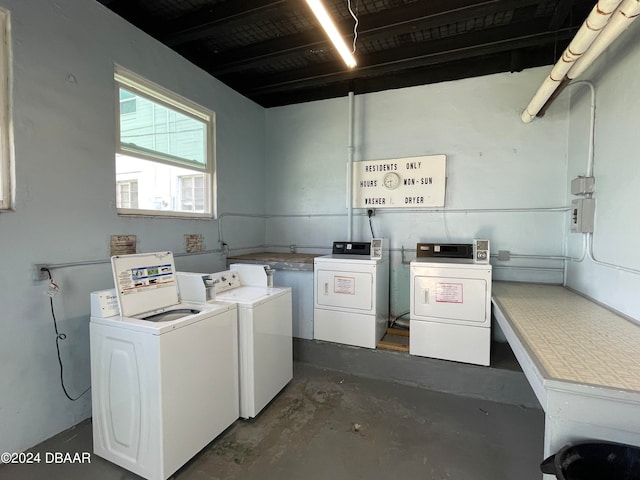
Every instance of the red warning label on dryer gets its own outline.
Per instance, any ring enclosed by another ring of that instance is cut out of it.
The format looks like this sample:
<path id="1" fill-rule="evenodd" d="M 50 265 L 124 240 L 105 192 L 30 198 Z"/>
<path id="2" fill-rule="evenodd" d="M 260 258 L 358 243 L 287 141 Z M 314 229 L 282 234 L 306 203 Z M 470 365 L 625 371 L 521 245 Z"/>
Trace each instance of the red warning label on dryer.
<path id="1" fill-rule="evenodd" d="M 334 276 L 334 293 L 339 294 L 344 294 L 355 295 L 355 277 L 338 276 Z"/>
<path id="2" fill-rule="evenodd" d="M 451 283 L 437 282 L 436 285 L 436 302 L 447 303 L 463 303 L 463 283 Z"/>

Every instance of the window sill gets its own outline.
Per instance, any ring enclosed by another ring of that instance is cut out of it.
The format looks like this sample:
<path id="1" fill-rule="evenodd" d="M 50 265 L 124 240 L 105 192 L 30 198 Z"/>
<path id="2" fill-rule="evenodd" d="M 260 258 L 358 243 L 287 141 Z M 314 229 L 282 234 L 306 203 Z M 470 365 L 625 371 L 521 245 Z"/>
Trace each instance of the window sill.
<path id="1" fill-rule="evenodd" d="M 157 218 L 187 219 L 206 220 L 210 220 L 215 218 L 213 214 L 209 213 L 172 212 L 168 211 L 146 210 L 134 210 L 117 208 L 116 211 L 119 216 L 134 217 Z"/>

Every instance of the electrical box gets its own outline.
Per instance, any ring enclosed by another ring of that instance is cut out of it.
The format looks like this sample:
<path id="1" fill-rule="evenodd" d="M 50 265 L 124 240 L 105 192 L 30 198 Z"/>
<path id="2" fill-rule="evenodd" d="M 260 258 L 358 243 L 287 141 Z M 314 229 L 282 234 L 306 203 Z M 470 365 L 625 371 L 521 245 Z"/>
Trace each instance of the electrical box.
<path id="1" fill-rule="evenodd" d="M 370 258 L 378 260 L 388 258 L 389 252 L 389 240 L 386 238 L 373 238 L 371 242 Z"/>
<path id="2" fill-rule="evenodd" d="M 571 195 L 583 195 L 590 194 L 594 193 L 595 189 L 595 177 L 587 177 L 579 176 L 571 181 Z"/>
<path id="3" fill-rule="evenodd" d="M 580 198 L 572 201 L 571 212 L 571 224 L 570 231 L 574 233 L 589 233 L 593 232 L 594 228 L 595 203 L 595 199 L 591 198 Z"/>
<path id="4" fill-rule="evenodd" d="M 489 240 L 479 239 L 473 239 L 473 259 L 474 263 L 483 264 L 488 264 L 490 259 L 490 244 Z"/>
<path id="5" fill-rule="evenodd" d="M 510 251 L 504 250 L 499 250 L 498 253 L 498 260 L 503 261 L 509 261 L 510 259 Z"/>

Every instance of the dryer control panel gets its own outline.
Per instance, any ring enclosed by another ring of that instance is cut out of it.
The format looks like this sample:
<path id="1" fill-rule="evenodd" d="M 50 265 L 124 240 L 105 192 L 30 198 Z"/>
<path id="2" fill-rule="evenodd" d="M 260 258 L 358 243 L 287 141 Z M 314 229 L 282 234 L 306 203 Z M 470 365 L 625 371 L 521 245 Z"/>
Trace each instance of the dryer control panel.
<path id="1" fill-rule="evenodd" d="M 416 249 L 416 257 L 420 258 L 429 257 L 454 258 L 462 258 L 473 259 L 473 244 L 447 244 L 425 243 L 418 243 Z"/>
<path id="2" fill-rule="evenodd" d="M 338 241 L 334 241 L 332 248 L 332 254 L 337 255 L 345 254 L 356 255 L 361 255 L 370 256 L 371 252 L 371 243 L 367 242 L 354 242 Z"/>

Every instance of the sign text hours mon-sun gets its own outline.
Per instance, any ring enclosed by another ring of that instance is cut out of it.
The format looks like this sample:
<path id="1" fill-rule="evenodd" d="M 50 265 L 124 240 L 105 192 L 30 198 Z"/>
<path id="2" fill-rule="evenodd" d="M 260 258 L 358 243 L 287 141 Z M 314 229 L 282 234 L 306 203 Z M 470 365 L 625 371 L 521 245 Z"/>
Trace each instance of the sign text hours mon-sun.
<path id="1" fill-rule="evenodd" d="M 353 189 L 354 189 L 353 208 L 372 208 L 435 207 L 444 207 L 446 170 L 446 155 L 431 155 L 430 156 L 412 157 L 384 160 L 354 162 Z"/>

